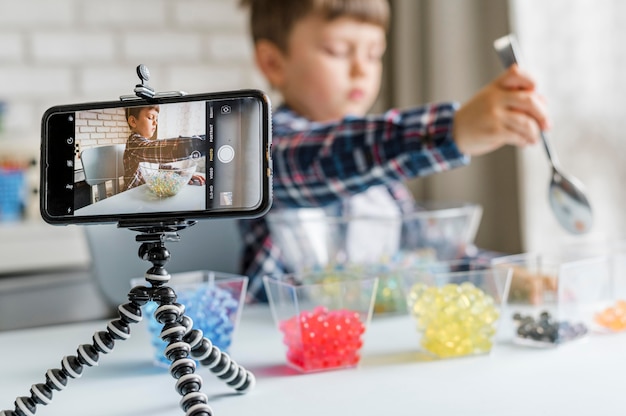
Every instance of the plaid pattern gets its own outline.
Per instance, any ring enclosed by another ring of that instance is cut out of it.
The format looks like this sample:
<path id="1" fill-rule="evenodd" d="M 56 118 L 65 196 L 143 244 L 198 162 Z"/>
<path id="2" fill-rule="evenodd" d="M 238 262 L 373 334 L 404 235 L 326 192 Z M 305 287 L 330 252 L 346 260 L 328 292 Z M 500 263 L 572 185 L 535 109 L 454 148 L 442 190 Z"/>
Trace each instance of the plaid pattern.
<path id="1" fill-rule="evenodd" d="M 451 137 L 452 123 L 457 104 L 445 103 L 404 110 L 390 110 L 383 115 L 347 118 L 334 123 L 313 123 L 301 117 L 285 106 L 279 107 L 273 114 L 273 139 L 272 146 L 273 168 L 273 209 L 324 206 L 341 202 L 373 186 L 384 186 L 404 213 L 413 205 L 412 196 L 402 182 L 407 179 L 444 171 L 468 164 L 470 158 L 460 153 Z M 239 221 L 245 247 L 242 273 L 249 276 L 248 301 L 267 301 L 261 277 L 267 274 L 289 273 L 281 259 L 280 249 L 273 244 L 268 226 L 264 218 Z"/>
<path id="2" fill-rule="evenodd" d="M 188 158 L 194 152 L 199 152 L 199 156 L 204 156 L 206 153 L 206 147 L 205 136 L 180 137 L 172 139 L 154 140 L 146 138 L 136 133 L 132 133 L 128 138 L 123 158 L 124 170 L 125 189 L 130 189 L 144 183 L 139 170 L 139 162 L 163 163 L 172 162 Z"/>

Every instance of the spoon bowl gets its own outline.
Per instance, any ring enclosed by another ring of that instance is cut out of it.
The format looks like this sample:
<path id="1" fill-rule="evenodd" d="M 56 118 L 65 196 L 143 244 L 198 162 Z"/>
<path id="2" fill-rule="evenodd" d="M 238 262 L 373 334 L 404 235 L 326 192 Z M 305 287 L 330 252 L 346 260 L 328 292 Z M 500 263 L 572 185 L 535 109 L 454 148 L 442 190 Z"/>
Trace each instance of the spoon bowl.
<path id="1" fill-rule="evenodd" d="M 548 199 L 552 210 L 559 224 L 567 231 L 573 234 L 583 234 L 589 232 L 593 224 L 593 215 L 591 206 L 580 182 L 575 178 L 567 176 L 561 171 L 555 154 L 545 133 L 541 131 L 541 137 L 547 156 L 552 168 Z M 511 34 L 495 40 L 494 46 L 503 66 L 507 68 L 512 65 L 519 63 L 518 47 L 515 39 Z"/>
<path id="2" fill-rule="evenodd" d="M 574 177 L 567 177 L 554 169 L 549 188 L 549 201 L 553 212 L 560 225 L 569 232 L 573 234 L 583 234 L 589 232 L 593 224 L 593 218 L 591 206 L 585 194 L 581 189 L 580 183 Z"/>

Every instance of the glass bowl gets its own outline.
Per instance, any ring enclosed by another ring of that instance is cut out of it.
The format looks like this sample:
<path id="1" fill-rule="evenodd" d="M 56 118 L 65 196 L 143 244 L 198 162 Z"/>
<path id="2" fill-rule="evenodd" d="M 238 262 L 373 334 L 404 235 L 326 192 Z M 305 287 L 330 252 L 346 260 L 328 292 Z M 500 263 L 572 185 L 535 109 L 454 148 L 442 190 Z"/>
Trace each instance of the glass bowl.
<path id="1" fill-rule="evenodd" d="M 393 313 L 406 311 L 405 296 L 397 279 L 389 275 L 389 271 L 463 259 L 475 255 L 474 239 L 482 216 L 482 206 L 470 203 L 442 202 L 421 202 L 420 209 L 402 216 L 386 217 L 336 215 L 332 208 L 316 208 L 273 210 L 266 216 L 274 241 L 280 249 L 288 272 L 304 274 L 327 274 L 330 278 L 337 272 L 349 271 L 364 277 L 380 276 L 376 297 L 375 313 Z"/>
<path id="2" fill-rule="evenodd" d="M 155 195 L 161 198 L 175 196 L 184 186 L 188 184 L 196 169 L 196 161 L 189 159 L 164 164 L 145 162 L 140 162 L 139 165 L 140 172 L 148 187 Z"/>

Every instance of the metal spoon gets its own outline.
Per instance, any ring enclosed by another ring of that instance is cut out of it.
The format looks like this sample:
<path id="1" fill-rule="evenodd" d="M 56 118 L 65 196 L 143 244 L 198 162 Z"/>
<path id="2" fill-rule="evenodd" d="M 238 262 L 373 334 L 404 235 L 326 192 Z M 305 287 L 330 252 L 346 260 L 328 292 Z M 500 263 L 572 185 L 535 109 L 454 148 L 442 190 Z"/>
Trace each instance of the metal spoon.
<path id="1" fill-rule="evenodd" d="M 541 138 L 552 168 L 551 179 L 549 187 L 549 200 L 553 213 L 560 224 L 564 229 L 573 234 L 581 234 L 586 233 L 591 229 L 593 222 L 592 208 L 583 190 L 582 184 L 575 178 L 567 176 L 562 172 L 557 158 L 545 134 L 542 130 Z M 515 63 L 519 64 L 519 49 L 514 35 L 508 35 L 494 40 L 494 47 L 503 66 L 507 68 Z"/>

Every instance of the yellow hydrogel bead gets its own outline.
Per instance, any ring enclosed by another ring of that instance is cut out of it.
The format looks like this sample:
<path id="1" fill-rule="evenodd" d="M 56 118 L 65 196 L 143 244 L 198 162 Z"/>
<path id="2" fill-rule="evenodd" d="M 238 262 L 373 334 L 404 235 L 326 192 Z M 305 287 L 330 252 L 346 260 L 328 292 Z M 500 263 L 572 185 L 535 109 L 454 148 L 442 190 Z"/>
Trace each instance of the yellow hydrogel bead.
<path id="1" fill-rule="evenodd" d="M 499 317 L 499 311 L 495 305 L 493 298 L 469 282 L 458 284 L 448 284 L 441 287 L 426 287 L 422 284 L 415 285 L 409 293 L 409 299 L 413 305 L 411 312 L 416 320 L 418 329 L 422 333 L 421 344 L 424 349 L 442 358 L 490 352 L 493 344 L 492 339 L 496 332 L 496 324 Z"/>

